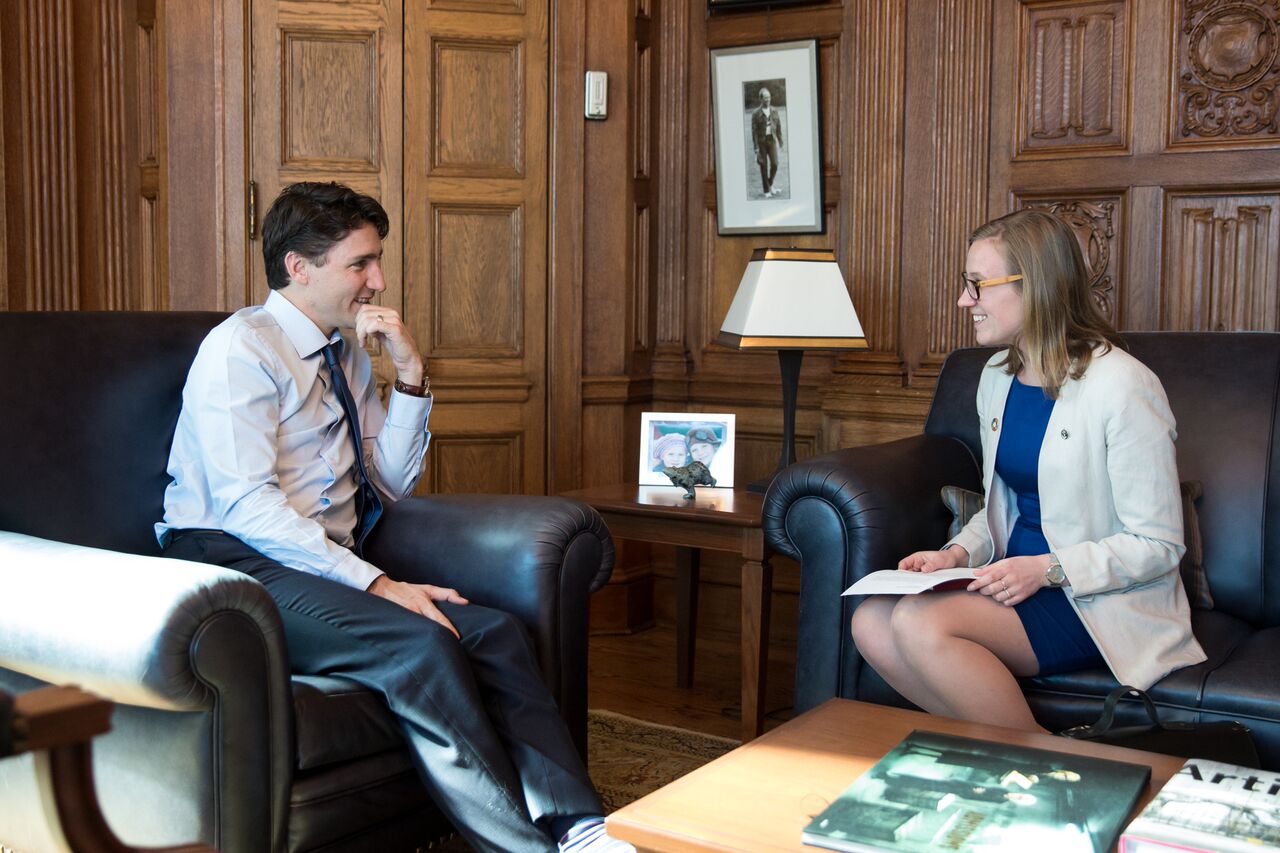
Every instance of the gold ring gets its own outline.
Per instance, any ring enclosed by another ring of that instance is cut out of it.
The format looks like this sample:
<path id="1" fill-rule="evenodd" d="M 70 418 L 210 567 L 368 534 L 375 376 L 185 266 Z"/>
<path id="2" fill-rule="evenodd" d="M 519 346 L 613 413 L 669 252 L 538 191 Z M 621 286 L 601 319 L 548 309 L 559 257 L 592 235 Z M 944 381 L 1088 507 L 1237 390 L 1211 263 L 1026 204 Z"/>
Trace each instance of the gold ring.
<path id="1" fill-rule="evenodd" d="M 1002 587 L 1003 591 L 1007 594 L 1009 591 L 1007 586 L 1007 582 L 1006 580 L 1002 578 Z"/>

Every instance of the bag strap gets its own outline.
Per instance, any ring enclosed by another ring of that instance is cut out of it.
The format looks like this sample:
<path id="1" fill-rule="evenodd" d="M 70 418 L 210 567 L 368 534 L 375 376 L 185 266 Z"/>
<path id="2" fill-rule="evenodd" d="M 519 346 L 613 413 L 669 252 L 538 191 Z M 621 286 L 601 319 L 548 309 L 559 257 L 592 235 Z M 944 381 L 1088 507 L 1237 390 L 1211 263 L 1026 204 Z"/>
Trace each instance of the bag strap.
<path id="1" fill-rule="evenodd" d="M 1096 722 L 1082 731 L 1083 735 L 1087 737 L 1096 737 L 1104 734 L 1112 728 L 1119 700 L 1131 694 L 1141 699 L 1152 724 L 1158 728 L 1162 727 L 1156 706 L 1146 692 L 1127 685 L 1123 685 L 1110 692 L 1105 701 L 1102 714 Z"/>

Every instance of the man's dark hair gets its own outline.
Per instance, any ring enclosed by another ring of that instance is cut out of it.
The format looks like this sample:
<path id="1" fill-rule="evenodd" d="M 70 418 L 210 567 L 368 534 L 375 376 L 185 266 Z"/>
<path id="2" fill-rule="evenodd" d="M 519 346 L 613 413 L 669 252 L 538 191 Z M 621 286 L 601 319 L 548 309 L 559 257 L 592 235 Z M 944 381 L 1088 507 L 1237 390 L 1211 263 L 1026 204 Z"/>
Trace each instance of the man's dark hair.
<path id="1" fill-rule="evenodd" d="M 288 285 L 290 280 L 284 264 L 285 257 L 290 251 L 298 253 L 316 265 L 323 265 L 328 250 L 354 230 L 366 224 L 373 224 L 380 238 L 385 238 L 389 230 L 389 221 L 386 211 L 376 199 L 334 182 L 299 182 L 286 187 L 272 204 L 263 221 L 262 230 L 263 253 L 269 288 L 278 290 Z"/>

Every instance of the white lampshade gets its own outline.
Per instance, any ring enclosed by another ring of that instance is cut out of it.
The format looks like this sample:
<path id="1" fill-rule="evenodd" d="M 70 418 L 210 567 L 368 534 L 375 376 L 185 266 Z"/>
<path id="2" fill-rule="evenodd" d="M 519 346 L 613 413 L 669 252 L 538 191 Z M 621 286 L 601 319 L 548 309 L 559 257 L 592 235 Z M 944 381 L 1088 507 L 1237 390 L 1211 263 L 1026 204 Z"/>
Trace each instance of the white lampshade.
<path id="1" fill-rule="evenodd" d="M 858 349 L 868 345 L 832 251 L 824 249 L 779 249 L 765 248 L 756 250 L 747 266 L 716 341 L 732 348 L 796 349 Z"/>

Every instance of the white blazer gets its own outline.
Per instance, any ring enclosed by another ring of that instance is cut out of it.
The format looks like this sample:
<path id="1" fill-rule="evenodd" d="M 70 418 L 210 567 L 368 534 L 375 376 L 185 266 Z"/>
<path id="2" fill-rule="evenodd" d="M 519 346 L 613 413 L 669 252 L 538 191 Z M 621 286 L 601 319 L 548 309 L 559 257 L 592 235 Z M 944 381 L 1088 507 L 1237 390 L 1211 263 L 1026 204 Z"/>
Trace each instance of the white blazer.
<path id="1" fill-rule="evenodd" d="M 1148 368 L 1124 351 L 1114 347 L 1104 355 L 1097 351 L 1083 378 L 1065 381 L 1049 420 L 1039 458 L 1038 475 L 1042 529 L 1050 547 L 1061 562 L 1069 584 L 1064 590 L 1116 679 L 1144 690 L 1173 670 L 1207 659 L 1191 631 L 1190 610 L 1178 568 L 1184 548 L 1180 491 L 1174 451 L 1175 423 L 1160 381 Z M 988 362 L 980 378 L 976 401 L 983 449 L 983 481 L 988 503 L 951 542 L 967 549 L 972 567 L 1002 559 L 1017 516 L 1016 494 L 995 474 L 995 459 L 1012 376 L 995 364 L 1004 358 L 1003 350 Z"/>

